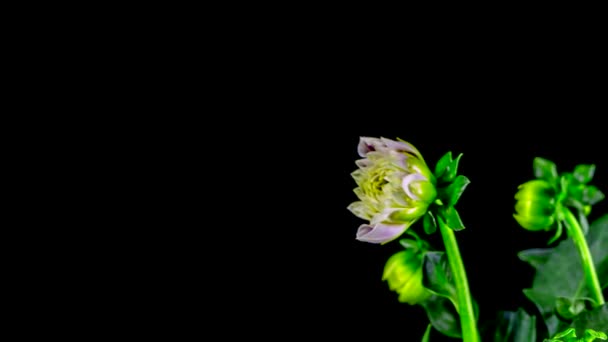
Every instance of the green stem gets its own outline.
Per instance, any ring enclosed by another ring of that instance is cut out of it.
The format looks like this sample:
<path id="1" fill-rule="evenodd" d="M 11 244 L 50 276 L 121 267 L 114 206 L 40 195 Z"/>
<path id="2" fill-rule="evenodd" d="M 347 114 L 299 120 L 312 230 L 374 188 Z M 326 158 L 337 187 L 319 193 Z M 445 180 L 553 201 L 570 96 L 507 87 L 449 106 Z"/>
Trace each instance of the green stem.
<path id="1" fill-rule="evenodd" d="M 575 216 L 573 214 L 567 207 L 561 207 L 561 211 L 564 217 L 569 237 L 572 239 L 578 251 L 581 261 L 584 273 L 586 284 L 590 292 L 592 297 L 596 302 L 598 307 L 605 303 L 602 292 L 602 289 L 600 285 L 589 248 L 581 227 Z"/>
<path id="2" fill-rule="evenodd" d="M 479 342 L 480 340 L 477 329 L 475 316 L 467 278 L 465 270 L 460 253 L 454 232 L 451 228 L 450 229 L 440 216 L 438 218 L 439 226 L 446 250 L 450 267 L 452 271 L 456 287 L 458 298 L 458 303 L 462 334 L 464 342 Z"/>

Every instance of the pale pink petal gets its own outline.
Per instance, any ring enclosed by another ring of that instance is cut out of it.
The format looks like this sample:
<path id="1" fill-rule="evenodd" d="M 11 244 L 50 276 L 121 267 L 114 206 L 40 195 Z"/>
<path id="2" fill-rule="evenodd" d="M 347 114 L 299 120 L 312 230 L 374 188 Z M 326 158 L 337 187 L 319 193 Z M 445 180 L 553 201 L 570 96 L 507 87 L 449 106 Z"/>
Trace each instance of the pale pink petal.
<path id="1" fill-rule="evenodd" d="M 396 141 L 382 137 L 381 140 L 387 148 L 393 150 L 401 152 L 405 152 L 413 154 L 419 157 L 420 159 L 421 155 L 420 152 L 411 144 L 407 142 L 403 141 Z"/>
<path id="2" fill-rule="evenodd" d="M 358 230 L 356 235 L 356 239 L 360 241 L 372 243 L 378 243 L 382 244 L 387 243 L 399 237 L 407 228 L 407 224 L 384 224 L 380 223 L 373 226 L 368 225 L 364 224 L 360 226 Z"/>
<path id="3" fill-rule="evenodd" d="M 384 144 L 381 140 L 377 138 L 367 137 L 360 137 L 360 140 L 358 146 L 358 153 L 361 157 L 365 157 L 368 152 L 371 152 L 385 149 L 385 145 Z"/>

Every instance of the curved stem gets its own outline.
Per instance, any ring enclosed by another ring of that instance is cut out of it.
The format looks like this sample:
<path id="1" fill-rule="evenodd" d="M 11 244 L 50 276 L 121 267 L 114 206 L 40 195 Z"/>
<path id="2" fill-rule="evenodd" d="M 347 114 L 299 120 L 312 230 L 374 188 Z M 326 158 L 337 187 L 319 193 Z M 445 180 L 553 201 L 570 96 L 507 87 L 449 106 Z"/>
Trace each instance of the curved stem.
<path id="1" fill-rule="evenodd" d="M 597 275 L 589 248 L 581 227 L 575 216 L 573 214 L 567 207 L 560 207 L 564 217 L 569 237 L 572 239 L 578 251 L 583 269 L 586 284 L 590 292 L 592 297 L 596 302 L 598 306 L 604 305 L 605 301 L 603 297 L 602 290 Z"/>
<path id="2" fill-rule="evenodd" d="M 448 227 L 441 217 L 438 216 L 439 226 L 446 250 L 450 267 L 452 271 L 457 291 L 462 334 L 464 342 L 479 342 L 480 340 L 477 329 L 474 311 L 470 294 L 468 282 L 465 270 L 460 253 L 454 232 L 451 228 Z"/>

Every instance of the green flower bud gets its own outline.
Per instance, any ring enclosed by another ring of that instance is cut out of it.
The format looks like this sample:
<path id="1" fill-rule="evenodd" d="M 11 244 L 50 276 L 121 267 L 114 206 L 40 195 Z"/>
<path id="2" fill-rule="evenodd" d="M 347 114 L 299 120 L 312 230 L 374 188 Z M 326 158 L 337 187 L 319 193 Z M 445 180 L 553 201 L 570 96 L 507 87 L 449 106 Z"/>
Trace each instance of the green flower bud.
<path id="1" fill-rule="evenodd" d="M 552 186 L 546 181 L 537 179 L 525 183 L 519 186 L 518 191 L 515 196 L 516 201 L 515 209 L 516 213 L 514 217 L 523 228 L 534 231 L 543 230 L 548 230 L 556 220 L 556 193 Z"/>
<path id="2" fill-rule="evenodd" d="M 388 260 L 385 266 L 382 279 L 388 282 L 389 289 L 399 294 L 398 300 L 403 303 L 407 303 L 411 305 L 417 304 L 425 300 L 430 296 L 430 292 L 422 286 L 422 279 L 423 275 L 422 270 L 422 254 L 413 249 L 409 249 L 397 253 L 391 256 Z"/>
<path id="3" fill-rule="evenodd" d="M 364 158 L 356 161 L 358 169 L 351 174 L 358 186 L 354 191 L 360 200 L 349 205 L 348 209 L 357 216 L 370 222 L 360 226 L 357 233 L 357 240 L 375 243 L 387 243 L 397 238 L 426 213 L 427 209 L 437 196 L 435 185 L 435 179 L 418 150 L 412 145 L 404 141 L 395 141 L 384 138 L 377 138 L 361 137 L 358 148 L 359 155 Z"/>

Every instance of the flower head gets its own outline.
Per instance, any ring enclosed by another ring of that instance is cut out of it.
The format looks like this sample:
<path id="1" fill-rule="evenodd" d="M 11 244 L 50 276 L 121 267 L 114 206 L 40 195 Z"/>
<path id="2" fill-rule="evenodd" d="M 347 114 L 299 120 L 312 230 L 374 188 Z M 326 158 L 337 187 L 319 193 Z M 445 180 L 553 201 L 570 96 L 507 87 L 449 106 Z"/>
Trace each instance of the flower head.
<path id="1" fill-rule="evenodd" d="M 422 281 L 423 277 L 422 270 L 422 255 L 413 249 L 407 249 L 391 256 L 388 260 L 385 266 L 382 279 L 387 281 L 389 286 L 390 290 L 397 292 L 399 295 L 398 300 L 403 303 L 407 303 L 411 305 L 417 304 L 425 300 L 429 297 L 430 293 L 427 289 L 423 287 Z"/>
<path id="2" fill-rule="evenodd" d="M 429 206 L 435 199 L 437 195 L 434 176 L 427 166 L 418 150 L 411 144 L 402 140 L 396 141 L 384 138 L 361 137 L 358 147 L 358 152 L 362 159 L 356 161 L 358 169 L 351 174 L 358 186 L 354 191 L 360 200 L 349 205 L 348 209 L 357 216 L 370 222 L 360 226 L 357 232 L 356 238 L 361 241 L 376 243 L 387 243 L 397 238 L 415 222 L 425 214 Z"/>
<path id="3" fill-rule="evenodd" d="M 595 172 L 595 165 L 589 164 L 581 164 L 576 166 L 573 172 L 565 172 L 559 175 L 556 164 L 546 159 L 537 157 L 533 162 L 534 172 L 536 179 L 520 185 L 515 196 L 516 202 L 514 217 L 521 226 L 527 229 L 536 231 L 557 228 L 557 233 L 551 241 L 555 241 L 561 234 L 563 217 L 563 208 L 568 207 L 578 211 L 580 219 L 586 221 L 586 217 L 590 212 L 593 205 L 605 198 L 604 194 L 596 187 L 590 184 Z M 584 226 L 589 225 L 584 222 Z"/>
<path id="4" fill-rule="evenodd" d="M 537 179 L 525 183 L 519 186 L 519 189 L 515 196 L 516 201 L 514 217 L 523 228 L 534 231 L 543 230 L 547 230 L 553 225 L 556 220 L 556 191 L 547 181 L 543 180 Z"/>

